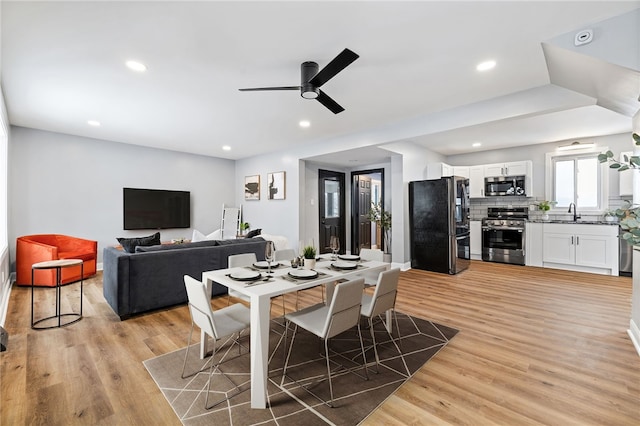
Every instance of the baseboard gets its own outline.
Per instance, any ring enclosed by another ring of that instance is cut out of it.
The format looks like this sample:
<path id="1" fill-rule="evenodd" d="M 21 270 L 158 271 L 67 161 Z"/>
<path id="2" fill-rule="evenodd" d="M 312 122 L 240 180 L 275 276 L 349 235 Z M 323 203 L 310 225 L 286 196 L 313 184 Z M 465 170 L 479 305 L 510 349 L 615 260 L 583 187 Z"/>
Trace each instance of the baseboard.
<path id="1" fill-rule="evenodd" d="M 0 283 L 0 326 L 4 326 L 7 312 L 8 310 L 8 306 L 12 285 L 15 280 L 15 272 L 8 275 L 6 282 Z"/>
<path id="2" fill-rule="evenodd" d="M 631 319 L 630 322 L 630 327 L 628 331 L 628 333 L 635 348 L 639 356 L 640 354 L 640 329 L 633 319 Z"/>

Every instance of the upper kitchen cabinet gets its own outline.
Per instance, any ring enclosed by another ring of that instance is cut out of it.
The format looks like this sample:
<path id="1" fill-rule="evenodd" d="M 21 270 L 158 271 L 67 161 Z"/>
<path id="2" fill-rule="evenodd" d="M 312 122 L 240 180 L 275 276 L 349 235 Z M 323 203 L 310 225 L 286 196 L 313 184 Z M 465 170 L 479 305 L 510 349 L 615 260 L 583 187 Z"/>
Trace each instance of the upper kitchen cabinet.
<path id="1" fill-rule="evenodd" d="M 485 196 L 484 191 L 484 166 L 480 165 L 481 166 L 473 166 L 469 167 L 469 194 L 470 198 L 480 198 Z"/>
<path id="2" fill-rule="evenodd" d="M 628 169 L 619 173 L 619 196 L 633 196 L 633 176 L 638 173 L 636 169 Z M 624 156 L 631 157 L 633 154 L 633 152 L 621 152 L 620 157 L 618 158 L 624 159 Z"/>
<path id="3" fill-rule="evenodd" d="M 443 163 L 431 163 L 427 165 L 427 179 L 439 179 L 443 177 L 454 176 L 458 176 L 462 177 L 469 178 L 469 167 L 463 166 L 453 166 Z"/>
<path id="4" fill-rule="evenodd" d="M 531 177 L 532 171 L 532 160 L 523 161 L 491 164 L 484 165 L 484 177 L 516 176 L 524 176 Z"/>

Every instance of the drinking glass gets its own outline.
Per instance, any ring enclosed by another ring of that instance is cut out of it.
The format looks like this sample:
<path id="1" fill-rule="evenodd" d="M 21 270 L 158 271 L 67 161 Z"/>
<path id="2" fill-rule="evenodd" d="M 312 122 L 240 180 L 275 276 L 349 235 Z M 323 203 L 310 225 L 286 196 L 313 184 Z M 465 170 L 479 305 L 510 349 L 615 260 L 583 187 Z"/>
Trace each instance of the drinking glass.
<path id="1" fill-rule="evenodd" d="M 274 243 L 271 241 L 267 241 L 265 247 L 265 260 L 267 261 L 268 265 L 268 269 L 267 273 L 270 274 L 272 273 L 271 268 L 271 263 L 274 259 L 275 254 L 275 250 Z"/>
<path id="2" fill-rule="evenodd" d="M 331 236 L 330 239 L 330 247 L 332 251 L 332 259 L 335 260 L 337 259 L 337 253 L 339 252 L 340 248 L 340 241 L 338 237 L 336 236 Z"/>

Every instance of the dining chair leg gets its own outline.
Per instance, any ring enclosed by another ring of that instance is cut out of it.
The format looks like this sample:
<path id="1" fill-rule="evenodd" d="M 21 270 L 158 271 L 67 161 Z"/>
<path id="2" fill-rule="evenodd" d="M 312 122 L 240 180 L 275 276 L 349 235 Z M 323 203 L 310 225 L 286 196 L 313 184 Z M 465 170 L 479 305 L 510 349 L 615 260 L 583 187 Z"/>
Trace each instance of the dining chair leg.
<path id="1" fill-rule="evenodd" d="M 373 321 L 371 317 L 368 318 L 368 319 L 370 334 L 371 334 L 373 349 L 374 349 L 375 363 L 376 365 L 375 374 L 379 374 L 379 357 L 377 349 L 377 343 L 375 337 L 374 329 L 373 325 Z"/>
<path id="2" fill-rule="evenodd" d="M 358 330 L 358 334 L 360 342 L 362 356 L 363 358 L 363 365 L 364 367 L 366 380 L 369 380 L 367 363 L 366 362 L 364 347 L 361 331 L 360 323 L 358 322 L 357 328 Z"/>
<path id="3" fill-rule="evenodd" d="M 332 378 L 330 364 L 328 344 L 328 339 L 324 339 L 325 355 L 329 385 L 330 393 L 330 402 L 325 404 L 333 408 L 334 394 L 333 396 Z"/>
<path id="4" fill-rule="evenodd" d="M 181 378 L 184 379 L 190 376 L 185 376 L 185 371 L 187 359 L 188 358 L 189 348 L 191 344 L 192 334 L 193 334 L 194 326 L 193 322 L 192 322 L 190 331 L 188 339 L 187 347 L 183 363 L 182 373 L 181 374 Z"/>

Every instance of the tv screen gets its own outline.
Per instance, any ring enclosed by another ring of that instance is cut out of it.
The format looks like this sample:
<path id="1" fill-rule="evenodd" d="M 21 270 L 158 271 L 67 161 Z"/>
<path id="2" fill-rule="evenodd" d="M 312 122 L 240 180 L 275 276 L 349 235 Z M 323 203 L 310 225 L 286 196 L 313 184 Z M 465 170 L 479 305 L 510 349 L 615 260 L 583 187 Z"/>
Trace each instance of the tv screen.
<path id="1" fill-rule="evenodd" d="M 149 189 L 123 188 L 124 226 L 124 230 L 150 229 L 190 228 L 190 192 L 186 191 L 157 190 Z"/>

